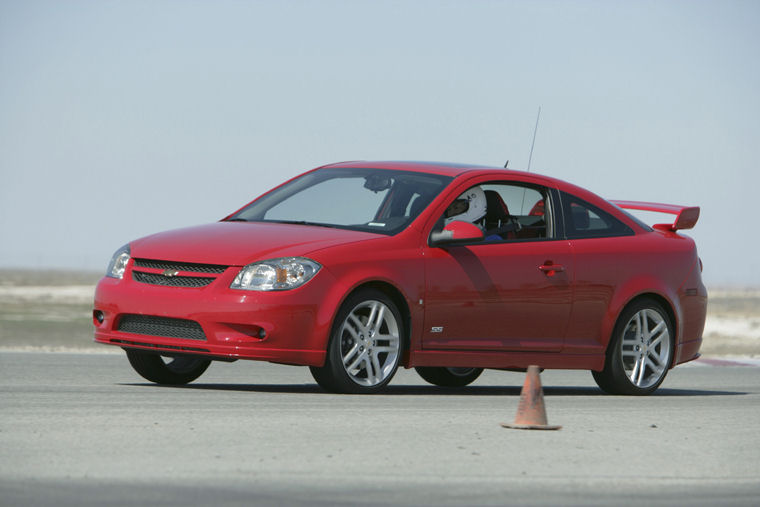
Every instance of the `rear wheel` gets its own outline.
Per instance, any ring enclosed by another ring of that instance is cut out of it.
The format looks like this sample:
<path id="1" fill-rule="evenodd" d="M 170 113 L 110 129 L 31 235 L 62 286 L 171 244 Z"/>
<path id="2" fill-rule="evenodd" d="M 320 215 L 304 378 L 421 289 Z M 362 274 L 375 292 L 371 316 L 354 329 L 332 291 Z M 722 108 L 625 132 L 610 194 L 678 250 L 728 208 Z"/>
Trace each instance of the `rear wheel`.
<path id="1" fill-rule="evenodd" d="M 397 369 L 402 350 L 404 331 L 401 316 L 395 304 L 382 292 L 372 289 L 363 289 L 350 296 L 343 305 L 338 313 L 328 347 L 326 361 L 324 367 L 311 367 L 312 375 L 319 385 L 328 391 L 342 393 L 367 394 L 377 392 L 390 382 Z"/>
<path id="2" fill-rule="evenodd" d="M 478 378 L 483 372 L 483 368 L 461 368 L 439 367 L 416 367 L 415 370 L 423 379 L 432 384 L 444 387 L 462 387 L 468 385 Z"/>
<path id="3" fill-rule="evenodd" d="M 668 315 L 660 304 L 650 299 L 642 299 L 631 304 L 621 315 L 613 332 L 612 341 L 608 350 L 604 370 L 592 373 L 599 387 L 611 394 L 644 395 L 654 392 L 665 379 L 673 357 L 673 331 L 672 324 Z"/>
<path id="4" fill-rule="evenodd" d="M 155 353 L 138 350 L 126 350 L 127 357 L 133 369 L 145 379 L 160 384 L 179 385 L 189 383 L 202 375 L 210 364 L 210 360 L 188 356 L 177 356 L 173 357 L 163 356 Z"/>

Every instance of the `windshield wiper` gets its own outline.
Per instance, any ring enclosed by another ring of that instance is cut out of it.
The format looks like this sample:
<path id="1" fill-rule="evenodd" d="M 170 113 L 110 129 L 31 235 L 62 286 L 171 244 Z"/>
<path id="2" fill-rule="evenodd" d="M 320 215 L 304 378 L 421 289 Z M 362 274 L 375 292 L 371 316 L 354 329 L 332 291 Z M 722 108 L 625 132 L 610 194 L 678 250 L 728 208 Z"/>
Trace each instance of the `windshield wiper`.
<path id="1" fill-rule="evenodd" d="M 248 220 L 243 218 L 231 218 L 224 221 L 233 222 L 248 222 Z"/>
<path id="2" fill-rule="evenodd" d="M 303 225 L 333 228 L 337 226 L 330 224 L 312 222 L 299 220 L 265 220 L 268 222 L 288 224 Z"/>

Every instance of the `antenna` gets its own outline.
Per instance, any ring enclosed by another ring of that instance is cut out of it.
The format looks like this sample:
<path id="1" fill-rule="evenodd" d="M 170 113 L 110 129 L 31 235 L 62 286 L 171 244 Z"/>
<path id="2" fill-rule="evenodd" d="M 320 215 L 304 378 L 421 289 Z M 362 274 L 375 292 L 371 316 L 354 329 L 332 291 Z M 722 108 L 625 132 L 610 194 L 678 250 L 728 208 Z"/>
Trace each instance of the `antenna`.
<path id="1" fill-rule="evenodd" d="M 540 117 L 541 107 L 539 106 L 532 140 L 527 168 L 527 172 L 530 172 L 530 168 L 531 164 L 533 151 L 535 143 L 536 135 Z M 527 188 L 524 187 L 520 211 L 520 213 L 524 213 L 524 205 Z"/>
<path id="2" fill-rule="evenodd" d="M 509 162 L 509 160 L 507 160 L 504 166 L 505 170 L 508 166 Z"/>
<path id="3" fill-rule="evenodd" d="M 541 109 L 540 105 L 538 109 L 537 117 L 534 129 L 533 137 L 530 150 L 529 159 L 527 167 L 527 173 L 528 171 L 529 173 L 531 164 L 533 151 L 535 143 L 536 135 L 540 117 Z"/>

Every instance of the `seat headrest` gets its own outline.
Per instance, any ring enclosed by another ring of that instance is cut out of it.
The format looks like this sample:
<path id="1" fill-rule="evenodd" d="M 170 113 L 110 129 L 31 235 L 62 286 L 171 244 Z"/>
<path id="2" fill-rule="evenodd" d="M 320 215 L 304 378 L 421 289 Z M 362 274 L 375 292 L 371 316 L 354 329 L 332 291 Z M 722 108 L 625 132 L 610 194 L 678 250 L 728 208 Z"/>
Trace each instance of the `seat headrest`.
<path id="1" fill-rule="evenodd" d="M 590 222 L 589 212 L 586 208 L 573 204 L 571 206 L 573 223 L 575 230 L 585 230 L 589 228 Z"/>
<path id="2" fill-rule="evenodd" d="M 498 192 L 491 190 L 485 190 L 485 194 L 487 203 L 487 216 L 490 217 L 501 220 L 509 218 L 510 214 L 507 206 Z"/>

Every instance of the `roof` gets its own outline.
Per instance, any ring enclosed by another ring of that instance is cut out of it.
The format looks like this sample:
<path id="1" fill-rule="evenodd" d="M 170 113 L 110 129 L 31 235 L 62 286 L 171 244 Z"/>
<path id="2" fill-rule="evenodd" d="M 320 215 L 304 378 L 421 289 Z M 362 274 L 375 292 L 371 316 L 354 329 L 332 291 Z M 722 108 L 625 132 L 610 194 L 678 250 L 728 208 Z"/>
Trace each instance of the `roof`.
<path id="1" fill-rule="evenodd" d="M 325 165 L 319 168 L 355 168 L 359 167 L 366 168 L 409 171 L 443 175 L 453 177 L 457 177 L 464 174 L 471 173 L 472 175 L 494 173 L 498 173 L 498 177 L 511 176 L 523 178 L 528 177 L 541 180 L 544 184 L 562 187 L 578 188 L 573 185 L 556 178 L 536 173 L 506 169 L 501 167 L 459 163 L 415 161 L 372 161 L 356 160 Z"/>
<path id="2" fill-rule="evenodd" d="M 412 171 L 438 174 L 455 177 L 469 171 L 498 170 L 500 171 L 511 172 L 499 167 L 487 166 L 472 164 L 440 162 L 412 161 L 351 161 L 329 164 L 321 167 L 327 168 L 342 167 L 369 167 L 378 169 L 399 170 Z"/>

